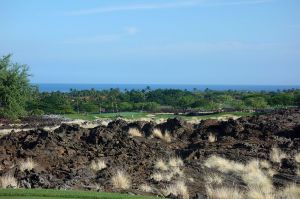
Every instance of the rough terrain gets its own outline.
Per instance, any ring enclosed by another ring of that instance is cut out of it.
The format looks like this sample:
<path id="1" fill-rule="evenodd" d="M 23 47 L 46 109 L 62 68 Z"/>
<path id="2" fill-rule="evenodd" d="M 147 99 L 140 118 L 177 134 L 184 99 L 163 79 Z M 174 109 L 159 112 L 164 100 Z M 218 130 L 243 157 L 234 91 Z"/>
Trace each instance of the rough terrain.
<path id="1" fill-rule="evenodd" d="M 269 114 L 224 121 L 206 120 L 196 124 L 190 124 L 178 119 L 169 119 L 166 123 L 157 124 L 153 122 L 138 122 L 128 123 L 122 120 L 111 121 L 107 126 L 101 125 L 94 128 L 82 128 L 78 125 L 63 124 L 53 131 L 38 129 L 7 134 L 0 139 L 0 175 L 10 174 L 16 177 L 21 187 L 30 188 L 86 189 L 100 189 L 104 191 L 152 195 L 163 195 L 163 189 L 176 180 L 184 181 L 188 189 L 190 198 L 206 198 L 206 176 L 210 173 L 218 173 L 219 171 L 204 166 L 205 160 L 213 155 L 217 155 L 238 162 L 245 163 L 253 159 L 259 160 L 261 159 L 270 161 L 270 152 L 275 145 L 288 155 L 279 163 L 272 163 L 271 167 L 277 173 L 272 176 L 272 183 L 277 189 L 289 183 L 300 184 L 300 176 L 296 174 L 299 167 L 294 159 L 295 155 L 300 152 L 300 110 L 294 109 L 292 110 L 280 110 Z M 155 171 L 154 164 L 160 159 L 167 161 L 173 157 L 179 157 L 184 161 L 184 166 L 180 166 L 181 171 L 171 176 L 169 180 L 158 181 L 151 178 Z M 111 176 L 118 170 L 122 170 L 129 174 L 133 185 L 127 190 L 119 190 L 112 187 Z M 222 173 L 224 180 L 223 184 L 229 186 L 234 185 L 243 188 L 245 184 L 240 177 L 231 174 Z M 30 157 L 39 165 L 31 171 L 21 171 L 18 166 L 20 161 Z M 91 161 L 102 158 L 106 163 L 107 167 L 99 171 L 93 171 L 90 167 Z M 170 143 L 153 136 L 153 129 L 160 129 L 162 133 L 169 132 L 171 139 Z M 128 134 L 129 128 L 136 128 L 142 133 L 143 137 L 134 137 Z M 154 189 L 149 193 L 139 190 L 139 186 L 144 183 L 149 185 Z M 216 137 L 216 141 L 212 142 L 208 141 L 210 133 Z"/>

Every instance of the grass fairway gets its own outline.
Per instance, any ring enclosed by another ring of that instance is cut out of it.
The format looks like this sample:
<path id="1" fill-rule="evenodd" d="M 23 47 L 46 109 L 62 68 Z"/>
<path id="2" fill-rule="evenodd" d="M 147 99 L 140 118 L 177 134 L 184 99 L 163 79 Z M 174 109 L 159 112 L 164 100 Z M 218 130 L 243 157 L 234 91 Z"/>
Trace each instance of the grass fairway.
<path id="1" fill-rule="evenodd" d="M 200 116 L 181 116 L 165 113 L 155 113 L 135 112 L 120 112 L 116 113 L 112 113 L 92 114 L 69 114 L 63 115 L 64 117 L 72 119 L 79 119 L 91 121 L 98 119 L 115 119 L 119 117 L 127 119 L 138 120 L 143 118 L 154 119 L 154 120 L 163 118 L 164 119 L 178 117 L 180 117 L 185 120 L 204 119 L 217 119 L 218 117 L 227 116 L 239 116 L 237 117 L 244 116 L 249 116 L 253 115 L 252 113 L 242 112 L 219 113 L 215 114 Z"/>
<path id="2" fill-rule="evenodd" d="M 155 199 L 153 198 L 159 199 L 156 197 L 136 196 L 123 194 L 113 193 L 100 192 L 84 191 L 59 190 L 43 189 L 0 189 L 0 198 L 3 199 L 48 199 L 46 198 L 53 199 L 58 199 L 62 198 L 71 199 Z"/>

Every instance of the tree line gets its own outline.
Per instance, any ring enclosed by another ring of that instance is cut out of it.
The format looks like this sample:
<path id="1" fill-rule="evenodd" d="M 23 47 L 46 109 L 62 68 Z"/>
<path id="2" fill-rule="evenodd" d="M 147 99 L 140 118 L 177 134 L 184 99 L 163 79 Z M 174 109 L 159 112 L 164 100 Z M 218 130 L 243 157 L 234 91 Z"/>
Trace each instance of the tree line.
<path id="1" fill-rule="evenodd" d="M 271 92 L 251 92 L 233 91 L 229 90 L 225 91 L 219 91 L 207 90 L 203 91 L 193 90 L 193 91 L 173 89 L 160 89 L 152 90 L 149 88 L 140 90 L 129 90 L 121 91 L 118 89 L 103 90 L 99 91 L 94 89 L 81 91 L 72 89 L 68 92 L 37 92 L 34 99 L 27 103 L 27 110 L 35 111 L 37 113 L 65 114 L 68 113 L 94 113 L 113 112 L 136 111 L 159 112 L 194 111 L 229 110 L 239 111 L 246 110 L 300 106 L 300 90 L 291 90 Z"/>
<path id="2" fill-rule="evenodd" d="M 119 112 L 128 111 L 162 112 L 177 111 L 206 111 L 223 109 L 240 111 L 245 110 L 300 106 L 300 90 L 293 89 L 289 90 L 268 92 L 240 91 L 229 90 L 225 91 L 216 91 L 207 89 L 203 91 L 195 89 L 191 91 L 175 89 L 159 89 L 153 90 L 149 87 L 139 90 L 126 90 L 122 91 L 118 89 L 100 90 L 91 89 L 89 90 L 78 90 L 72 89 L 68 92 L 39 92 L 38 88 L 31 85 L 29 81 L 28 66 L 11 62 L 11 55 L 7 55 L 0 59 L 0 117 L 15 119 L 21 116 L 29 115 L 52 114 L 87 113 Z"/>

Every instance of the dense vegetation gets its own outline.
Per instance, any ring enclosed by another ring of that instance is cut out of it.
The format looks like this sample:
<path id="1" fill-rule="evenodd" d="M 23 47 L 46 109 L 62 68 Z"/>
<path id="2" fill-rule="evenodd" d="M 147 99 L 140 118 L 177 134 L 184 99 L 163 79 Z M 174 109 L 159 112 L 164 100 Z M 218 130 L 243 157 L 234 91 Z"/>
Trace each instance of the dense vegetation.
<path id="1" fill-rule="evenodd" d="M 81 91 L 73 90 L 66 93 L 58 92 L 46 93 L 48 92 L 36 93 L 35 98 L 28 103 L 27 109 L 36 113 L 51 113 L 55 114 L 78 113 L 89 113 L 112 112 L 136 111 L 159 112 L 197 110 L 218 110 L 222 109 L 229 110 L 238 110 L 236 111 L 246 110 L 288 107 L 300 105 L 300 90 L 293 90 L 270 92 L 259 92 L 223 91 L 214 91 L 210 90 L 200 91 L 196 90 L 192 91 L 169 89 L 162 89 L 152 90 L 149 88 L 142 90 L 127 90 L 123 92 L 118 89 L 114 89 L 98 91 L 93 89 Z"/>
<path id="2" fill-rule="evenodd" d="M 291 90 L 271 92 L 250 92 L 234 91 L 230 90 L 226 91 L 216 91 L 210 90 L 200 91 L 195 89 L 192 91 L 172 89 L 159 89 L 153 90 L 149 87 L 142 90 L 129 90 L 121 91 L 118 89 L 114 89 L 98 91 L 93 89 L 80 91 L 72 89 L 68 92 L 64 93 L 60 92 L 40 92 L 32 87 L 29 82 L 28 66 L 11 62 L 11 55 L 7 55 L 0 59 L 0 117 L 15 119 L 26 114 L 57 114 L 80 113 L 93 113 L 135 111 L 158 112 L 169 112 L 193 110 L 197 111 L 202 110 L 218 110 L 223 109 L 239 111 L 246 110 L 300 106 L 300 90 Z"/>
<path id="3" fill-rule="evenodd" d="M 30 94 L 33 89 L 30 85 L 29 81 L 28 68 L 26 65 L 21 65 L 17 63 L 11 63 L 11 55 L 7 55 L 0 59 L 0 117 L 15 119 L 21 116 L 26 114 L 25 107 L 26 102 L 29 100 Z"/>

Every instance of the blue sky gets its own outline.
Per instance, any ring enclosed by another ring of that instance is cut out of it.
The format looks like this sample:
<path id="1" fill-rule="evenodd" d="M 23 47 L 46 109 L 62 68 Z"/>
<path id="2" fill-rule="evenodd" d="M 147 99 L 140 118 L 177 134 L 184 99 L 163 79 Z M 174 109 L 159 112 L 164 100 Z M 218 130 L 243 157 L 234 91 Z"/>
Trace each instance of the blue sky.
<path id="1" fill-rule="evenodd" d="M 118 83 L 195 84 L 252 84 L 275 85 L 300 85 L 300 0 L 294 0 L 118 0 L 4 0 L 0 0 L 0 56 L 11 52 L 15 61 L 28 64 L 33 75 L 30 80 L 35 83 Z"/>

